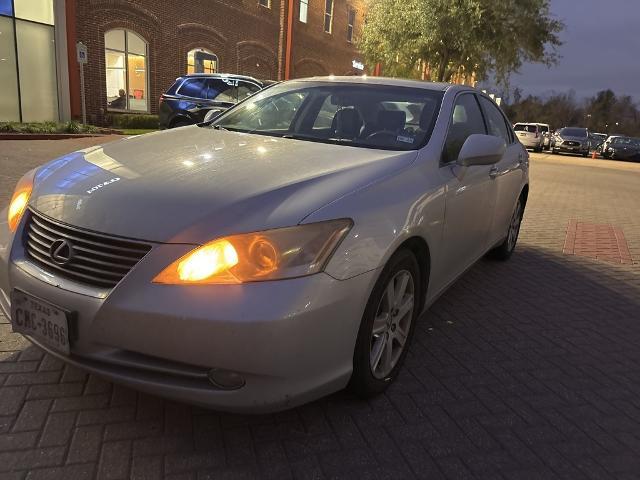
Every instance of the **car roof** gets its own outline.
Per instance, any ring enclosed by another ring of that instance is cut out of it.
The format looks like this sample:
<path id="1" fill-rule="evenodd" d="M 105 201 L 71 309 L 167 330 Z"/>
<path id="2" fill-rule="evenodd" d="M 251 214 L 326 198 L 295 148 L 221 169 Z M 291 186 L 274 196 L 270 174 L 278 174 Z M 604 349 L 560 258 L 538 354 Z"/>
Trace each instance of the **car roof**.
<path id="1" fill-rule="evenodd" d="M 445 91 L 454 88 L 458 90 L 466 90 L 479 92 L 472 87 L 447 83 L 416 80 L 403 79 L 387 77 L 357 76 L 320 76 L 296 79 L 290 81 L 326 82 L 360 84 L 365 85 L 367 84 L 419 88 L 436 91 Z"/>
<path id="2" fill-rule="evenodd" d="M 218 73 L 189 73 L 191 74 L 186 74 L 179 77 L 180 78 L 233 78 L 250 80 L 255 82 L 262 83 L 262 81 L 250 76 L 236 74 Z"/>

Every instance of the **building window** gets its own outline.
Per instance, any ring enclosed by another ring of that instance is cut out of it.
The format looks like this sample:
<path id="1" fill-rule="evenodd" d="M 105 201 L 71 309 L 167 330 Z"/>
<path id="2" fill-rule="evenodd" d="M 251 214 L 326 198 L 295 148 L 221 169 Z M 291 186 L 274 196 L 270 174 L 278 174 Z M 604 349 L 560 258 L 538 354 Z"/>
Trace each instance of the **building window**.
<path id="1" fill-rule="evenodd" d="M 218 60 L 217 56 L 208 50 L 203 48 L 198 48 L 189 51 L 187 55 L 187 73 L 216 73 Z"/>
<path id="2" fill-rule="evenodd" d="M 0 93 L 0 121 L 15 121 L 30 122 L 59 120 L 55 34 L 53 0 L 0 0 Z"/>
<path id="3" fill-rule="evenodd" d="M 107 104 L 109 109 L 135 111 L 148 111 L 147 58 L 147 44 L 145 40 L 134 32 L 121 29 L 105 32 L 106 88 Z"/>
<path id="4" fill-rule="evenodd" d="M 350 44 L 353 40 L 353 38 L 355 19 L 356 14 L 355 10 L 350 8 L 348 11 L 347 33 L 347 40 Z"/>
<path id="5" fill-rule="evenodd" d="M 300 0 L 299 13 L 299 20 L 300 22 L 307 23 L 308 13 L 308 0 Z"/>
<path id="6" fill-rule="evenodd" d="M 333 8 L 334 4 L 333 0 L 325 0 L 325 4 L 324 27 L 324 31 L 327 33 L 332 33 L 333 13 Z"/>
<path id="7" fill-rule="evenodd" d="M 259 5 L 260 5 L 267 8 L 271 8 L 271 0 L 259 0 Z"/>

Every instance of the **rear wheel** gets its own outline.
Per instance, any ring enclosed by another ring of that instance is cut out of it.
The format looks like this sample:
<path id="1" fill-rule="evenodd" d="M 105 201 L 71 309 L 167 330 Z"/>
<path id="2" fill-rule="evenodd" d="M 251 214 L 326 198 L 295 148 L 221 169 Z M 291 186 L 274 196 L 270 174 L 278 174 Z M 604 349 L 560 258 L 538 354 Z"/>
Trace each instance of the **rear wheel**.
<path id="1" fill-rule="evenodd" d="M 490 254 L 493 258 L 504 261 L 510 258 L 516 246 L 519 234 L 524 208 L 522 198 L 521 196 L 518 200 L 511 219 L 507 235 L 503 243 L 497 247 L 491 250 Z"/>
<path id="2" fill-rule="evenodd" d="M 349 389 L 358 395 L 365 398 L 384 391 L 395 379 L 406 355 L 414 330 L 421 303 L 421 289 L 419 264 L 413 253 L 408 250 L 400 250 L 394 254 L 385 267 L 372 291 L 363 316 L 354 352 L 353 369 Z"/>

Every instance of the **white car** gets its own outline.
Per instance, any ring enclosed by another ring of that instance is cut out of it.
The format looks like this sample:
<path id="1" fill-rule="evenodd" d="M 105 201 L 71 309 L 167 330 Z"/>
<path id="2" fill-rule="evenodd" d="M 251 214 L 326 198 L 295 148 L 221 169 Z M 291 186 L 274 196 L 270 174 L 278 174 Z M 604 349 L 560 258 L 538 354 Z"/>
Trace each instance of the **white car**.
<path id="1" fill-rule="evenodd" d="M 487 96 L 469 87 L 381 78 L 330 77 L 288 81 L 263 90 L 224 113 L 213 122 L 134 137 L 69 154 L 26 174 L 19 182 L 0 226 L 0 305 L 16 330 L 58 359 L 139 390 L 222 410 L 256 412 L 286 409 L 347 387 L 364 397 L 383 391 L 398 375 L 420 313 L 486 252 L 505 260 L 514 252 L 528 193 L 528 156 L 499 107 Z"/>
<path id="2" fill-rule="evenodd" d="M 545 136 L 543 135 L 543 131 L 540 124 L 536 123 L 516 123 L 514 126 L 514 130 L 519 140 L 525 148 L 532 149 L 536 152 L 542 152 L 545 142 Z"/>

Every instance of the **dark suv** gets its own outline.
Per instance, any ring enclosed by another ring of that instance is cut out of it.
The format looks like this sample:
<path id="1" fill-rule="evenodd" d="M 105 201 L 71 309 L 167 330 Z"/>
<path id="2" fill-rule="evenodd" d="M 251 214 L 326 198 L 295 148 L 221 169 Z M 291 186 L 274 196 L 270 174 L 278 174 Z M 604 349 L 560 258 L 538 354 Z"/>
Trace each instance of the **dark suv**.
<path id="1" fill-rule="evenodd" d="M 178 127 L 202 122 L 207 112 L 214 109 L 222 111 L 229 108 L 245 98 L 259 91 L 270 82 L 261 81 L 247 76 L 228 74 L 189 74 L 178 78 L 170 88 L 160 97 L 159 112 L 159 122 L 162 129 Z"/>

